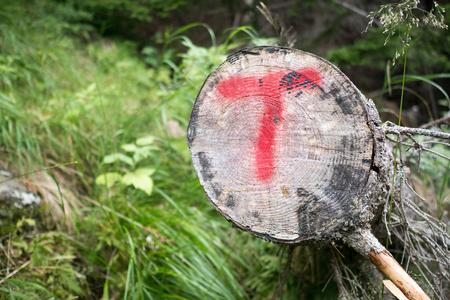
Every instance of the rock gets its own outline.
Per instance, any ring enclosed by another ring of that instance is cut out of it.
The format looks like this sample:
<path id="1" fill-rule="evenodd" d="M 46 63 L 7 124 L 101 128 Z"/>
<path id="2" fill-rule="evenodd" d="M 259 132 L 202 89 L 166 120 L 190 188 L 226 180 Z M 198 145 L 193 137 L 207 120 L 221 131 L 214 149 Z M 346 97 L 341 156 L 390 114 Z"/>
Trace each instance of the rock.
<path id="1" fill-rule="evenodd" d="M 36 220 L 41 201 L 41 197 L 29 191 L 25 185 L 14 179 L 13 175 L 9 172 L 0 169 L 0 234 L 6 234 L 15 230 L 19 224 L 36 224 Z M 32 231 L 36 226 L 25 226 L 27 227 L 25 231 Z M 34 220 L 31 222 L 24 222 L 24 220 Z"/>

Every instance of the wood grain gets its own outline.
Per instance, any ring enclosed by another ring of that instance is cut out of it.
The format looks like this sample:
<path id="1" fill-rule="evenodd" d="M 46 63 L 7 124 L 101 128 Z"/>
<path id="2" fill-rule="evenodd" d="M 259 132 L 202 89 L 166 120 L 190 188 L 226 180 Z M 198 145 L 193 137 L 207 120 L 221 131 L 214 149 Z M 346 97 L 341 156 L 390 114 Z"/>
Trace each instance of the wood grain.
<path id="1" fill-rule="evenodd" d="M 361 197 L 369 176 L 372 162 L 374 143 L 373 133 L 368 125 L 365 98 L 343 73 L 330 63 L 314 55 L 302 51 L 277 47 L 259 47 L 234 53 L 208 77 L 198 95 L 190 119 L 187 138 L 195 168 L 209 199 L 219 212 L 238 227 L 259 237 L 278 242 L 294 243 L 323 240 L 340 228 L 358 219 L 364 207 Z"/>

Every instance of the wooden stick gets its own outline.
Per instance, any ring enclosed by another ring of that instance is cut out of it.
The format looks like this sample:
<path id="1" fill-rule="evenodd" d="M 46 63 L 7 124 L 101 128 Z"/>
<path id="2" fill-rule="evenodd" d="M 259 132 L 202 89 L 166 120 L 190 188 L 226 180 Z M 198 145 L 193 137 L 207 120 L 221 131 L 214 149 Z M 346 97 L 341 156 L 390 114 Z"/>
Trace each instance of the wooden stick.
<path id="1" fill-rule="evenodd" d="M 414 299 L 421 300 L 430 299 L 424 292 L 421 288 L 409 275 L 402 267 L 392 256 L 387 250 L 383 250 L 382 252 L 378 253 L 371 251 L 368 258 L 375 266 L 399 288 L 408 299 Z"/>
<path id="2" fill-rule="evenodd" d="M 21 266 L 14 271 L 9 274 L 4 278 L 1 281 L 0 279 L 0 284 L 3 284 L 5 281 L 13 276 L 21 270 L 26 267 L 31 263 L 31 260 L 30 260 L 26 262 Z"/>
<path id="3" fill-rule="evenodd" d="M 351 234 L 343 239 L 345 243 L 346 243 L 353 248 L 359 253 L 370 260 L 375 266 L 399 288 L 408 299 L 413 300 L 430 300 L 430 299 L 421 288 L 409 275 L 402 267 L 385 248 L 368 229 L 360 229 Z"/>
<path id="4" fill-rule="evenodd" d="M 425 129 L 433 126 L 438 125 L 442 123 L 450 123 L 450 114 L 439 119 L 423 125 L 419 127 Z"/>
<path id="5" fill-rule="evenodd" d="M 389 121 L 388 121 L 383 124 L 383 129 L 384 129 L 386 133 L 390 133 L 398 135 L 405 134 L 420 135 L 433 137 L 441 139 L 445 139 L 450 140 L 450 134 L 445 132 L 435 131 L 419 128 L 411 128 L 400 126 L 397 125 Z"/>
<path id="6" fill-rule="evenodd" d="M 408 300 L 408 299 L 403 293 L 400 289 L 397 288 L 391 280 L 387 279 L 382 281 L 384 282 L 383 283 L 386 288 L 395 296 L 397 300 Z"/>

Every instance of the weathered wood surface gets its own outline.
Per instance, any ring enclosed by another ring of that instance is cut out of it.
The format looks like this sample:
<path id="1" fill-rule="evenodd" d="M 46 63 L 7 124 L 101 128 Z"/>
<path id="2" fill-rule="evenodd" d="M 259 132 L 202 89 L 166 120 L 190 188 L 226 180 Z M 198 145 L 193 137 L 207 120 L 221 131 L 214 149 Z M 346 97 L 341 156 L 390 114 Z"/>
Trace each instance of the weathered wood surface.
<path id="1" fill-rule="evenodd" d="M 362 195 L 370 174 L 374 148 L 374 135 L 368 124 L 367 101 L 346 76 L 330 63 L 314 55 L 297 50 L 275 47 L 259 47 L 234 53 L 208 77 L 198 96 L 192 112 L 188 130 L 188 141 L 195 168 L 209 199 L 219 212 L 240 228 L 260 237 L 279 242 L 290 243 L 323 241 L 329 237 L 339 228 L 347 227 L 358 221 L 363 210 L 367 208 Z"/>
<path id="2" fill-rule="evenodd" d="M 387 149 L 378 114 L 372 102 L 367 100 L 341 71 L 328 62 L 314 55 L 296 50 L 277 47 L 258 47 L 233 54 L 208 77 L 198 96 L 191 114 L 187 139 L 196 171 L 209 199 L 219 212 L 238 227 L 259 237 L 277 242 L 326 244 L 336 240 L 342 240 L 372 262 L 382 272 L 410 299 L 429 299 L 423 291 L 401 267 L 370 232 L 370 224 L 379 213 L 389 194 L 392 171 L 391 155 Z"/>

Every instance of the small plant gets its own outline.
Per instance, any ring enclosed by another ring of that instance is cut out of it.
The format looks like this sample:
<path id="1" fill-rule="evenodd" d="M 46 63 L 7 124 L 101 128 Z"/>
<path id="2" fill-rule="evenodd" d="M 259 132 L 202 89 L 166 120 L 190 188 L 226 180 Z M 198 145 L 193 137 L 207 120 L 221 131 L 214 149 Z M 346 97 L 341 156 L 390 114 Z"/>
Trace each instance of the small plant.
<path id="1" fill-rule="evenodd" d="M 368 16 L 369 22 L 366 31 L 371 27 L 376 18 L 379 18 L 384 35 L 386 33 L 385 45 L 388 43 L 391 37 L 399 33 L 398 37 L 401 45 L 396 51 L 393 63 L 394 64 L 399 57 L 404 55 L 406 49 L 410 46 L 411 40 L 411 31 L 414 26 L 418 27 L 421 21 L 425 25 L 430 25 L 442 29 L 448 29 L 444 19 L 445 8 L 441 7 L 436 1 L 433 2 L 433 6 L 430 11 L 426 11 L 418 7 L 420 2 L 419 0 L 404 0 L 398 3 L 382 5 L 379 10 L 371 12 Z M 417 16 L 416 12 L 420 12 L 423 16 Z M 402 30 L 403 26 L 407 29 Z"/>
<path id="2" fill-rule="evenodd" d="M 153 181 L 150 176 L 157 170 L 146 166 L 137 168 L 137 164 L 150 156 L 151 152 L 159 148 L 152 146 L 155 138 L 152 136 L 147 136 L 142 138 L 137 139 L 135 143 L 121 145 L 121 149 L 130 154 L 127 155 L 122 153 L 115 153 L 105 156 L 103 160 L 103 164 L 117 164 L 121 161 L 130 167 L 123 172 L 106 172 L 98 176 L 94 182 L 98 185 L 105 185 L 109 188 L 113 186 L 117 181 L 127 186 L 131 185 L 135 188 L 143 191 L 148 195 L 152 195 L 153 185 Z"/>

